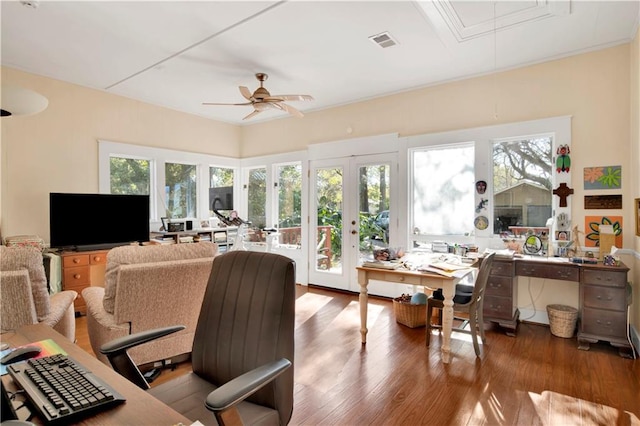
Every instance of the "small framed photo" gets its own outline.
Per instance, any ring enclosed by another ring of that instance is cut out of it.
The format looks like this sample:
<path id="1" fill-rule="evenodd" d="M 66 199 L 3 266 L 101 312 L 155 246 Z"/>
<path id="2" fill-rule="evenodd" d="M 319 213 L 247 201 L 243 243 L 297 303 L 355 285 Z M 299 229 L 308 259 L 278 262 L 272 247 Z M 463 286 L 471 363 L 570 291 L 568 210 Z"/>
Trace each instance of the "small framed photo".
<path id="1" fill-rule="evenodd" d="M 168 218 L 166 217 L 161 217 L 162 226 L 162 230 L 166 232 L 168 231 Z"/>
<path id="2" fill-rule="evenodd" d="M 636 225 L 636 236 L 640 236 L 640 198 L 636 198 L 635 201 L 635 207 Z"/>

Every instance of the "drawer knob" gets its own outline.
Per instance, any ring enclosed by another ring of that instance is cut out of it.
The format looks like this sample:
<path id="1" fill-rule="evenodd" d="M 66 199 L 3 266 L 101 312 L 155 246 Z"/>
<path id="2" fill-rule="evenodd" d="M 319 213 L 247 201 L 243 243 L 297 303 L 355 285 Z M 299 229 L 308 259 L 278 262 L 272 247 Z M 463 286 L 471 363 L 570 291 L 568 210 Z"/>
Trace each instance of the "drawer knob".
<path id="1" fill-rule="evenodd" d="M 81 277 L 81 275 L 79 274 L 74 274 L 74 278 L 76 279 L 80 279 Z"/>
<path id="2" fill-rule="evenodd" d="M 78 258 L 73 258 L 73 263 L 80 263 L 80 259 Z"/>
<path id="3" fill-rule="evenodd" d="M 403 282 L 405 281 L 405 277 L 404 276 L 400 276 L 399 279 L 399 281 Z"/>
<path id="4" fill-rule="evenodd" d="M 94 259 L 94 261 L 98 262 L 101 261 L 101 257 L 99 256 L 95 256 Z"/>

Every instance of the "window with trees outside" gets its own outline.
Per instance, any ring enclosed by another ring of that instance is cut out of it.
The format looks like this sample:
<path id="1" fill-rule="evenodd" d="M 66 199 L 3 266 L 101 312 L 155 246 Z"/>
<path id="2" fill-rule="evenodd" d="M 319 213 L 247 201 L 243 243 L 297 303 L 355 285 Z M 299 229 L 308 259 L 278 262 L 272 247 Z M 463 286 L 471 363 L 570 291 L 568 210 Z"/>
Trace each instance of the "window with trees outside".
<path id="1" fill-rule="evenodd" d="M 494 141 L 492 154 L 493 160 L 493 188 L 494 212 L 493 217 L 494 225 L 493 234 L 511 234 L 518 227 L 528 228 L 545 227 L 548 220 L 552 215 L 552 138 L 547 136 L 524 139 L 511 139 Z"/>
<path id="2" fill-rule="evenodd" d="M 193 165 L 167 162 L 165 165 L 165 184 L 166 216 L 169 218 L 197 218 L 197 196 L 196 173 L 197 166 Z"/>
<path id="3" fill-rule="evenodd" d="M 210 166 L 209 169 L 209 188 L 228 187 L 233 187 L 234 183 L 235 169 L 231 168 Z M 213 218 L 214 213 L 210 204 L 209 207 L 209 216 Z"/>
<path id="4" fill-rule="evenodd" d="M 146 159 L 141 159 L 118 157 L 110 157 L 109 161 L 110 165 L 110 194 L 140 195 L 150 195 L 151 169 L 151 162 Z"/>
<path id="5" fill-rule="evenodd" d="M 247 220 L 251 223 L 251 227 L 255 229 L 262 229 L 266 227 L 266 168 L 262 167 L 263 168 L 253 168 L 248 171 L 248 192 L 247 196 L 248 204 L 248 216 Z"/>

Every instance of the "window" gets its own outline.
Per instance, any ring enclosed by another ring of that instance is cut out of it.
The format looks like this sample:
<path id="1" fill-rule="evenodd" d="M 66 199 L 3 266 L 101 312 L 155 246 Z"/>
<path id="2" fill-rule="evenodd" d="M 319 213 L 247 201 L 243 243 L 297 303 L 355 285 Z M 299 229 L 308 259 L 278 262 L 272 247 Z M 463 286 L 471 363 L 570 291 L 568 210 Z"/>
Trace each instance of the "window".
<path id="1" fill-rule="evenodd" d="M 276 166 L 278 206 L 278 228 L 282 228 L 301 227 L 302 221 L 302 168 L 300 163 L 296 164 L 280 165 Z"/>
<path id="2" fill-rule="evenodd" d="M 413 234 L 438 236 L 445 235 L 467 235 L 473 230 L 474 210 L 474 190 L 475 174 L 474 167 L 475 153 L 474 146 L 470 144 L 463 145 L 443 146 L 414 150 L 411 157 L 412 161 L 413 191 L 411 204 L 413 208 Z"/>
<path id="3" fill-rule="evenodd" d="M 221 187 L 233 188 L 234 182 L 235 169 L 231 168 L 210 166 L 209 169 L 209 188 L 223 188 Z M 209 204 L 209 216 L 212 217 L 214 216 L 211 203 L 207 203 Z"/>
<path id="4" fill-rule="evenodd" d="M 141 195 L 149 195 L 150 185 L 150 160 L 118 157 L 110 157 L 110 194 Z"/>
<path id="5" fill-rule="evenodd" d="M 249 169 L 248 190 L 248 221 L 251 222 L 253 228 L 258 229 L 262 229 L 266 227 L 266 168 L 261 168 Z"/>
<path id="6" fill-rule="evenodd" d="M 175 163 L 165 163 L 165 184 L 166 216 L 170 218 L 193 218 L 197 217 L 197 209 L 196 166 L 192 165 Z"/>
<path id="7" fill-rule="evenodd" d="M 493 146 L 493 166 L 494 234 L 520 234 L 519 229 L 532 229 L 538 227 L 545 227 L 548 219 L 552 217 L 552 138 L 547 136 L 524 139 L 513 139 L 494 141 Z"/>

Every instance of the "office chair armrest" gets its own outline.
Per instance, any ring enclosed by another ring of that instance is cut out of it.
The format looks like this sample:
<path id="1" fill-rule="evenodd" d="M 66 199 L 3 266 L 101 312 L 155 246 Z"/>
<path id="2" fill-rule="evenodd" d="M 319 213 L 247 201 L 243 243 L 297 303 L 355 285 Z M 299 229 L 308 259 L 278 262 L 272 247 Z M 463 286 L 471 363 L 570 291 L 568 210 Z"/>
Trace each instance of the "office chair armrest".
<path id="1" fill-rule="evenodd" d="M 150 387 L 146 380 L 127 352 L 131 348 L 185 329 L 186 327 L 182 325 L 178 325 L 144 331 L 115 339 L 105 344 L 100 347 L 100 352 L 107 357 L 114 370 L 142 389 L 147 391 Z"/>
<path id="2" fill-rule="evenodd" d="M 206 399 L 206 408 L 215 413 L 225 411 L 245 399 L 288 369 L 292 364 L 288 359 L 284 358 L 261 366 L 241 375 L 226 383 L 210 393 Z"/>

